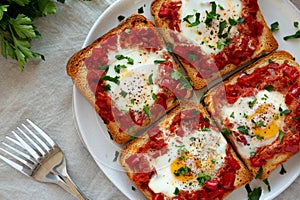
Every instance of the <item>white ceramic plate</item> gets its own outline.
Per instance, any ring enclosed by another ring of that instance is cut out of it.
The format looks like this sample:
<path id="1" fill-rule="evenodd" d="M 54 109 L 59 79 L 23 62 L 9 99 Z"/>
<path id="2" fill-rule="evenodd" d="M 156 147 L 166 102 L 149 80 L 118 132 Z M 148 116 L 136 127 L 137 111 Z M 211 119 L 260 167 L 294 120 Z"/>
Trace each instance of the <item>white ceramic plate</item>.
<path id="1" fill-rule="evenodd" d="M 79 92 L 74 86 L 73 95 L 74 116 L 80 136 L 91 154 L 98 165 L 106 175 L 113 183 L 118 188 L 130 199 L 144 199 L 143 195 L 138 191 L 132 189 L 133 184 L 128 179 L 126 174 L 115 159 L 115 153 L 120 150 L 121 146 L 116 144 L 110 139 L 105 126 L 102 121 L 96 113 L 93 108 Z M 268 25 L 274 22 L 278 21 L 280 25 L 280 30 L 274 34 L 279 43 L 279 49 L 283 49 L 287 50 L 293 54 L 298 62 L 300 61 L 300 55 L 299 51 L 300 39 L 288 41 L 284 41 L 282 38 L 287 35 L 294 34 L 297 30 L 293 25 L 294 20 L 300 22 L 300 12 L 294 5 L 287 0 L 260 0 L 260 6 Z M 152 1 L 148 0 L 118 0 L 107 9 L 97 20 L 91 29 L 83 45 L 86 46 L 103 34 L 119 23 L 117 17 L 121 15 L 127 17 L 134 13 L 137 13 L 139 8 L 142 8 L 146 17 L 153 19 L 149 11 L 150 5 Z M 260 186 L 264 189 L 261 198 L 263 200 L 273 199 L 290 185 L 298 176 L 300 172 L 300 154 L 298 154 L 283 165 L 287 172 L 284 176 L 279 174 L 280 168 L 274 171 L 269 178 L 272 191 L 268 192 L 267 187 L 261 182 L 255 181 L 251 182 L 251 188 Z M 240 200 L 247 199 L 247 193 L 244 187 L 241 187 L 226 198 L 229 199 L 238 199 Z"/>

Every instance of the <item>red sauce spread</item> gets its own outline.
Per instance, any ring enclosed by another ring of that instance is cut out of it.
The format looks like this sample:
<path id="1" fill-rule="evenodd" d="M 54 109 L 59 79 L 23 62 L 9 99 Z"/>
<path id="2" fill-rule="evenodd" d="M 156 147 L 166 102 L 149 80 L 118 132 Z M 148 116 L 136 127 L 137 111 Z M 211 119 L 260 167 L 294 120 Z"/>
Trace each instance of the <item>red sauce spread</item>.
<path id="1" fill-rule="evenodd" d="M 123 49 L 135 49 L 145 50 L 149 52 L 154 52 L 163 48 L 163 42 L 153 28 L 132 28 L 128 29 L 125 29 L 119 34 L 106 35 L 99 47 L 93 49 L 90 56 L 86 58 L 84 62 L 88 70 L 87 76 L 86 77 L 91 90 L 95 93 L 95 103 L 99 108 L 99 114 L 105 123 L 114 122 L 118 122 L 120 126 L 120 132 L 126 131 L 134 125 L 141 126 L 148 125 L 150 116 L 148 116 L 144 111 L 134 111 L 130 109 L 129 112 L 124 113 L 116 106 L 105 89 L 106 81 L 101 78 L 107 73 L 108 64 L 109 66 L 108 52 L 118 50 L 119 46 Z M 155 118 L 165 112 L 167 105 L 167 100 L 171 98 L 181 98 L 187 96 L 187 89 L 183 87 L 182 82 L 173 79 L 171 75 L 176 69 L 174 67 L 172 62 L 168 61 L 159 64 L 159 70 L 160 82 L 155 83 L 162 88 L 160 92 L 156 94 L 156 99 L 154 105 L 150 107 L 151 117 Z M 168 60 L 170 57 L 165 54 L 164 59 Z"/>
<path id="2" fill-rule="evenodd" d="M 170 131 L 164 132 L 161 130 L 159 126 L 155 126 L 148 130 L 149 141 L 137 149 L 138 150 L 125 161 L 133 171 L 138 173 L 134 174 L 136 184 L 140 184 L 153 195 L 153 200 L 163 200 L 165 196 L 161 193 L 155 194 L 148 186 L 152 175 L 156 174 L 156 170 L 152 168 L 149 160 L 156 158 L 168 152 L 169 150 L 165 141 L 168 137 L 172 137 L 176 135 L 181 137 L 186 136 L 186 134 L 195 130 L 200 130 L 205 127 L 211 127 L 209 122 L 197 109 L 187 109 L 189 110 L 184 110 L 173 117 L 171 122 L 168 126 Z M 234 190 L 234 184 L 236 173 L 240 168 L 239 164 L 232 156 L 227 145 L 225 161 L 216 178 L 209 180 L 207 180 L 201 189 L 194 191 L 189 191 L 179 190 L 178 195 L 171 198 L 174 200 L 183 200 L 188 199 L 190 200 L 222 198 L 225 193 Z M 183 130 L 189 129 L 183 133 Z M 144 158 L 148 156 L 148 160 Z"/>
<path id="3" fill-rule="evenodd" d="M 175 0 L 177 1 L 169 1 L 163 3 L 159 12 L 158 16 L 167 22 L 171 31 L 170 34 L 173 39 L 173 50 L 178 56 L 182 58 L 184 62 L 194 68 L 198 71 L 197 77 L 202 78 L 209 78 L 216 72 L 223 69 L 226 65 L 230 64 L 239 65 L 243 62 L 247 61 L 253 54 L 259 44 L 258 37 L 262 35 L 263 31 L 263 24 L 257 20 L 256 14 L 259 8 L 256 0 L 241 0 L 242 4 L 242 17 L 244 21 L 236 26 L 239 33 L 232 38 L 230 38 L 230 43 L 224 47 L 222 51 L 211 57 L 203 54 L 201 48 L 197 45 L 196 45 L 178 40 L 176 32 L 181 32 L 180 27 L 181 19 L 179 13 L 183 2 Z"/>
<path id="4" fill-rule="evenodd" d="M 238 78 L 236 84 L 229 84 L 220 89 L 219 93 L 213 97 L 214 107 L 216 113 L 220 113 L 222 108 L 225 104 L 233 104 L 241 97 L 255 96 L 259 90 L 263 90 L 268 86 L 272 86 L 272 91 L 277 91 L 285 95 L 285 103 L 290 111 L 291 112 L 285 115 L 284 122 L 285 126 L 283 130 L 284 134 L 282 141 L 276 140 L 270 145 L 258 148 L 254 156 L 250 158 L 251 164 L 256 167 L 259 167 L 266 163 L 267 160 L 273 158 L 274 155 L 279 153 L 288 152 L 295 153 L 299 151 L 300 111 L 300 83 L 296 82 L 300 75 L 297 69 L 287 63 L 280 64 L 270 61 L 270 63 L 263 67 L 255 69 L 251 74 L 242 73 Z M 233 131 L 232 133 L 238 142 L 247 146 L 247 141 L 243 134 Z M 224 126 L 230 128 L 230 124 L 228 120 L 224 120 Z M 215 116 L 219 118 L 221 116 Z"/>

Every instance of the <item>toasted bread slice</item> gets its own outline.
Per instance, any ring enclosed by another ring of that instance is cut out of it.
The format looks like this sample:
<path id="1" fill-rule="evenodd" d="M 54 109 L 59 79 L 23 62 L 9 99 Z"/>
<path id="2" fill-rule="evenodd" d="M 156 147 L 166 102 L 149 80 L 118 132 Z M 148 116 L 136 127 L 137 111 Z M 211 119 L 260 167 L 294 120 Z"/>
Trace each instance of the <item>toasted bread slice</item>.
<path id="1" fill-rule="evenodd" d="M 255 177 L 262 180 L 268 177 L 275 168 L 287 160 L 299 150 L 299 132 L 300 100 L 299 96 L 300 92 L 300 66 L 294 60 L 293 56 L 289 53 L 285 51 L 276 51 L 250 65 L 242 71 L 229 78 L 229 79 L 208 91 L 207 96 L 204 101 L 208 110 L 217 123 L 245 163 Z"/>
<path id="2" fill-rule="evenodd" d="M 73 82 L 82 94 L 93 106 L 106 125 L 110 134 L 116 142 L 121 144 L 127 142 L 139 132 L 178 104 L 177 99 L 186 98 L 190 97 L 192 88 L 188 81 L 181 72 L 179 67 L 167 50 L 162 39 L 156 30 L 153 23 L 141 15 L 135 14 L 130 17 L 83 49 L 74 54 L 69 60 L 66 67 L 68 75 L 72 78 Z"/>
<path id="3" fill-rule="evenodd" d="M 184 101 L 164 118 L 145 132 L 143 136 L 127 144 L 121 152 L 119 159 L 120 163 L 125 169 L 130 179 L 143 193 L 149 199 L 170 199 L 178 197 L 182 199 L 189 199 L 189 195 L 193 195 L 196 199 L 208 197 L 211 199 L 221 199 L 237 188 L 251 181 L 252 177 L 251 173 L 239 159 L 231 147 L 210 119 L 208 114 L 202 105 L 189 101 Z"/>
<path id="4" fill-rule="evenodd" d="M 203 1 L 171 0 L 154 0 L 151 7 L 151 12 L 154 17 L 155 23 L 166 40 L 173 47 L 173 51 L 178 57 L 180 61 L 186 70 L 188 75 L 192 81 L 195 89 L 200 89 L 217 79 L 226 75 L 233 71 L 237 68 L 246 64 L 253 60 L 271 52 L 278 48 L 278 44 L 271 31 L 267 25 L 256 1 L 252 1 L 248 4 L 243 1 L 225 1 L 219 4 L 212 2 Z"/>

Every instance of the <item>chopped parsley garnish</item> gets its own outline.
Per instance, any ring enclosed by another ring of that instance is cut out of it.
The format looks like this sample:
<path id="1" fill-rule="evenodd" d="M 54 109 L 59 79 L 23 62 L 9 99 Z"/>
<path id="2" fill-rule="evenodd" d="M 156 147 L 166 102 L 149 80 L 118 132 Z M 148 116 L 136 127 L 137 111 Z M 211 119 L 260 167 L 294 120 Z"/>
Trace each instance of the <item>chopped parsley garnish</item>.
<path id="1" fill-rule="evenodd" d="M 208 95 L 208 93 L 206 92 L 204 93 L 203 94 L 200 99 L 200 103 L 203 104 L 204 104 L 204 100 Z"/>
<path id="2" fill-rule="evenodd" d="M 264 89 L 270 92 L 273 91 L 274 87 L 272 85 L 268 85 L 264 87 Z"/>
<path id="3" fill-rule="evenodd" d="M 259 127 L 265 126 L 263 121 L 259 121 L 254 124 Z"/>
<path id="4" fill-rule="evenodd" d="M 126 30 L 125 28 L 125 33 L 129 34 L 131 31 L 128 27 Z"/>
<path id="5" fill-rule="evenodd" d="M 197 180 L 199 184 L 200 185 L 204 185 L 207 180 L 211 180 L 211 177 L 209 175 L 205 174 L 199 173 L 197 179 Z"/>
<path id="6" fill-rule="evenodd" d="M 299 27 L 299 22 L 298 21 L 294 21 L 294 27 L 297 28 Z"/>
<path id="7" fill-rule="evenodd" d="M 255 156 L 256 152 L 250 152 L 250 156 L 251 158 Z"/>
<path id="8" fill-rule="evenodd" d="M 117 55 L 114 57 L 118 60 L 121 60 L 126 59 L 127 60 L 127 64 L 133 65 L 134 64 L 134 60 L 132 58 L 122 55 Z"/>
<path id="9" fill-rule="evenodd" d="M 228 129 L 224 128 L 221 130 L 221 132 L 224 136 L 228 136 L 232 134 L 231 133 Z"/>
<path id="10" fill-rule="evenodd" d="M 101 79 L 108 81 L 116 83 L 118 86 L 120 83 L 119 78 L 121 77 L 117 76 L 113 77 L 105 75 L 101 77 L 103 78 Z"/>
<path id="11" fill-rule="evenodd" d="M 120 73 L 121 69 L 124 69 L 128 67 L 125 65 L 118 65 L 120 64 L 116 65 L 115 64 L 114 69 L 116 73 Z"/>
<path id="12" fill-rule="evenodd" d="M 274 32 L 279 30 L 279 22 L 275 22 L 271 24 L 271 31 Z"/>
<path id="13" fill-rule="evenodd" d="M 275 62 L 271 59 L 268 60 L 268 61 L 270 64 Z"/>
<path id="14" fill-rule="evenodd" d="M 132 141 L 137 138 L 134 136 L 130 136 L 130 141 Z"/>
<path id="15" fill-rule="evenodd" d="M 146 84 L 151 85 L 153 84 L 153 73 L 151 73 L 148 78 L 148 83 Z"/>
<path id="16" fill-rule="evenodd" d="M 256 102 L 257 101 L 256 97 L 255 99 L 249 102 L 248 101 L 249 108 L 252 108 Z"/>
<path id="17" fill-rule="evenodd" d="M 157 96 L 156 95 L 153 91 L 152 89 L 151 91 L 151 96 L 153 100 L 157 100 Z"/>
<path id="18" fill-rule="evenodd" d="M 229 44 L 231 40 L 232 39 L 228 38 L 224 41 L 225 40 L 218 40 L 217 43 L 217 48 L 220 49 L 221 49 Z"/>
<path id="19" fill-rule="evenodd" d="M 230 115 L 231 118 L 236 118 L 234 117 L 234 113 L 233 111 Z"/>
<path id="20" fill-rule="evenodd" d="M 122 90 L 121 89 L 120 95 L 125 98 L 126 97 L 128 93 L 126 91 Z"/>
<path id="21" fill-rule="evenodd" d="M 211 161 L 214 165 L 216 163 L 216 159 L 212 159 Z"/>
<path id="22" fill-rule="evenodd" d="M 287 109 L 283 110 L 280 106 L 279 108 L 280 116 L 289 114 L 291 111 L 292 110 Z"/>
<path id="23" fill-rule="evenodd" d="M 245 19 L 241 17 L 240 17 L 236 20 L 232 18 L 229 18 L 229 23 L 232 27 L 233 26 L 237 25 L 245 21 Z"/>
<path id="24" fill-rule="evenodd" d="M 139 15 L 140 14 L 144 13 L 144 11 L 143 7 L 140 7 L 138 10 Z"/>
<path id="25" fill-rule="evenodd" d="M 182 84 L 182 88 L 180 89 L 187 89 L 191 88 L 192 85 L 190 81 L 187 80 L 180 71 L 177 70 L 171 73 L 171 78 L 174 80 L 178 81 Z"/>
<path id="26" fill-rule="evenodd" d="M 154 60 L 154 64 L 158 64 L 163 63 L 168 61 L 166 60 Z"/>
<path id="27" fill-rule="evenodd" d="M 300 38 L 300 30 L 298 30 L 295 34 L 286 36 L 282 39 L 286 40 Z"/>
<path id="28" fill-rule="evenodd" d="M 150 116 L 148 117 L 152 116 L 150 109 L 148 106 L 144 106 L 143 109 L 147 116 Z"/>
<path id="29" fill-rule="evenodd" d="M 239 126 L 237 129 L 242 133 L 246 135 L 248 135 L 249 131 L 246 126 Z"/>
<path id="30" fill-rule="evenodd" d="M 255 135 L 255 137 L 259 140 L 263 140 L 265 138 L 259 135 Z"/>
<path id="31" fill-rule="evenodd" d="M 121 15 L 120 14 L 117 18 L 119 22 L 123 21 L 125 18 L 125 16 Z"/>
<path id="32" fill-rule="evenodd" d="M 253 190 L 251 189 L 249 184 L 246 184 L 245 187 L 247 191 L 248 195 L 248 200 L 259 200 L 262 193 L 262 189 L 261 187 L 255 188 Z"/>
<path id="33" fill-rule="evenodd" d="M 212 21 L 213 19 L 217 19 L 221 16 L 220 15 L 216 13 L 216 8 L 217 6 L 215 2 L 210 2 L 211 6 L 211 10 L 210 12 L 206 11 L 206 16 L 205 23 L 207 26 L 211 26 L 212 25 Z"/>
<path id="34" fill-rule="evenodd" d="M 209 118 L 205 117 L 204 118 L 205 123 L 206 122 L 210 122 Z"/>
<path id="35" fill-rule="evenodd" d="M 280 128 L 279 132 L 279 136 L 278 137 L 281 144 L 284 136 L 284 133 Z"/>
<path id="36" fill-rule="evenodd" d="M 190 22 L 189 18 L 190 18 L 194 17 L 194 15 L 187 15 L 187 16 L 183 18 L 183 21 L 187 22 L 189 24 L 188 27 L 192 27 L 196 26 L 200 24 L 200 13 L 196 12 L 195 15 L 195 21 L 194 22 Z"/>
<path id="37" fill-rule="evenodd" d="M 104 91 L 110 91 L 111 89 L 111 85 L 107 84 L 103 87 Z"/>
<path id="38" fill-rule="evenodd" d="M 203 131 L 209 131 L 211 130 L 207 127 L 205 126 L 200 130 Z"/>
<path id="39" fill-rule="evenodd" d="M 119 151 L 115 151 L 115 156 L 113 160 L 113 162 L 116 162 L 118 158 L 119 154 Z"/>
<path id="40" fill-rule="evenodd" d="M 281 169 L 279 173 L 281 174 L 279 175 L 283 175 L 287 173 L 283 165 L 281 165 Z"/>
<path id="41" fill-rule="evenodd" d="M 222 5 L 218 4 L 218 7 L 221 9 L 219 10 L 224 10 L 224 7 Z"/>
<path id="42" fill-rule="evenodd" d="M 178 195 L 179 191 L 178 187 L 176 187 L 174 193 L 173 192 L 174 195 Z"/>
<path id="43" fill-rule="evenodd" d="M 263 172 L 263 168 L 261 167 L 260 167 L 255 177 L 257 179 L 262 179 Z"/>
<path id="44" fill-rule="evenodd" d="M 267 185 L 269 193 L 271 191 L 271 187 L 269 182 L 267 178 L 262 181 Z"/>
<path id="45" fill-rule="evenodd" d="M 190 172 L 191 171 L 189 167 L 181 167 L 173 173 L 175 174 L 173 175 L 177 176 L 184 175 Z"/>
<path id="46" fill-rule="evenodd" d="M 294 117 L 293 120 L 298 121 L 300 121 L 300 117 Z"/>
<path id="47" fill-rule="evenodd" d="M 229 26 L 228 31 L 223 34 L 225 27 L 226 29 L 227 23 L 224 19 L 223 21 L 221 21 L 219 22 L 219 26 L 218 37 L 221 38 L 227 38 L 228 36 L 230 27 Z"/>

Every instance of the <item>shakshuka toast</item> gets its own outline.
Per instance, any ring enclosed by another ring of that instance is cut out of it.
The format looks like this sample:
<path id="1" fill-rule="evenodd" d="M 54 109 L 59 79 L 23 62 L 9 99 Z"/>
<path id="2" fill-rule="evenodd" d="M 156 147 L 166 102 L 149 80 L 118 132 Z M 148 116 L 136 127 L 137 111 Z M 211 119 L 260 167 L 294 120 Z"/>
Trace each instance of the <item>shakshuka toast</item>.
<path id="1" fill-rule="evenodd" d="M 121 144 L 127 142 L 141 130 L 145 128 L 178 104 L 178 99 L 187 98 L 191 96 L 192 87 L 190 83 L 184 76 L 179 67 L 167 50 L 163 41 L 156 30 L 153 23 L 141 15 L 135 14 L 130 17 L 83 49 L 73 55 L 69 60 L 67 64 L 67 73 L 72 79 L 75 85 L 79 90 L 93 106 L 106 125 L 110 134 L 116 142 Z"/>
<path id="2" fill-rule="evenodd" d="M 187 102 L 182 102 L 164 118 L 146 131 L 144 136 L 136 139 L 127 144 L 120 154 L 119 160 L 121 164 L 126 170 L 128 176 L 132 181 L 144 194 L 149 199 L 162 199 L 166 200 L 177 199 L 185 200 L 192 199 L 222 199 L 234 190 L 252 180 L 252 175 L 242 162 L 240 161 L 231 147 L 215 125 L 214 125 L 207 112 L 201 104 L 189 101 Z"/>
<path id="3" fill-rule="evenodd" d="M 223 83 L 208 91 L 208 95 L 205 99 L 205 103 L 213 118 L 217 123 L 245 163 L 255 177 L 263 180 L 268 177 L 275 168 L 299 151 L 300 113 L 300 67 L 289 53 L 285 51 L 277 51 L 252 64 L 243 71 L 236 74 Z"/>
<path id="4" fill-rule="evenodd" d="M 263 55 L 270 53 L 278 48 L 278 44 L 266 23 L 258 5 L 257 0 L 219 0 L 215 1 L 199 0 L 154 0 L 151 7 L 151 12 L 154 17 L 155 23 L 172 50 L 178 57 L 180 61 L 186 70 L 188 75 L 192 81 L 195 89 L 201 89 L 214 80 L 231 72 L 239 66 L 241 66 Z"/>

